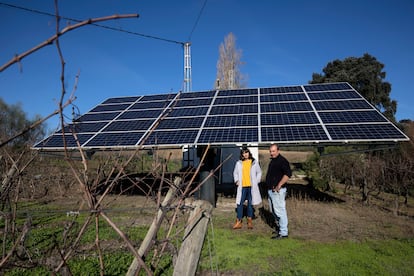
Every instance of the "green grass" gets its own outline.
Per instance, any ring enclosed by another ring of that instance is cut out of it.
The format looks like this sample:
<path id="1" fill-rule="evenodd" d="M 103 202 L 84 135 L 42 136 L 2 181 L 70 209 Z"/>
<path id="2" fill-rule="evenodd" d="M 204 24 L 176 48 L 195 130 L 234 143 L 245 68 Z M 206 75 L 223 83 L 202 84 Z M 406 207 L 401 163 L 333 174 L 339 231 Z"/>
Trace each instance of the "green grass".
<path id="1" fill-rule="evenodd" d="M 352 275 L 413 275 L 414 269 L 411 265 L 414 260 L 414 240 L 401 241 L 395 240 L 386 240 L 384 241 L 368 241 L 360 243 L 352 242 L 343 242 L 331 244 L 306 243 L 302 246 L 302 250 L 295 255 L 298 270 L 306 272 L 312 275 L 337 275 L 341 274 Z"/>
<path id="2" fill-rule="evenodd" d="M 106 254 L 103 256 L 105 267 L 105 275 L 124 275 L 128 269 L 133 259 L 132 255 L 125 252 L 112 252 L 114 253 Z M 71 271 L 73 275 L 83 275 L 87 276 L 92 275 L 100 275 L 100 269 L 98 256 L 90 256 L 86 258 L 79 258 L 73 259 L 69 261 L 69 266 Z"/>
<path id="3" fill-rule="evenodd" d="M 270 240 L 270 229 L 260 229 L 233 231 L 230 226 L 233 221 L 233 213 L 213 215 L 213 227 L 209 226 L 198 268 L 198 272 L 209 272 L 212 268 L 215 273 L 217 268 L 220 274 L 255 275 L 414 275 L 414 239 L 397 239 L 352 241 L 324 242 L 319 242 L 292 237 L 282 240 Z M 63 225 L 75 219 L 76 223 L 72 232 L 72 240 L 86 219 L 87 213 L 81 213 L 77 218 L 69 217 L 62 213 L 52 215 L 34 216 L 32 227 L 25 244 L 34 258 L 40 258 L 52 250 L 57 243 L 62 249 L 63 235 Z M 99 262 L 96 251 L 92 250 L 95 237 L 95 226 L 93 219 L 81 241 L 81 252 L 69 260 L 69 266 L 73 275 L 99 275 Z M 106 275 L 124 275 L 132 260 L 132 255 L 127 249 L 116 246 L 110 249 L 104 244 L 105 271 Z M 104 220 L 100 220 L 100 235 L 101 241 L 110 241 L 112 245 L 124 245 L 123 241 Z M 138 248 L 149 227 L 131 227 L 127 225 L 121 227 Z M 49 268 L 40 266 L 29 269 L 17 268 L 9 270 L 5 275 L 50 275 Z M 164 256 L 161 261 L 155 275 L 173 275 L 172 256 Z M 28 209 L 32 208 L 50 211 L 45 206 L 27 205 Z M 20 215 L 18 221 L 20 226 L 24 223 L 26 215 Z M 10 248 L 12 243 L 8 242 L 6 247 Z M 146 261 L 151 260 L 151 252 Z M 161 232 L 159 238 L 166 233 Z M 68 239 L 66 246 L 71 243 Z M 89 252 L 86 248 L 92 248 Z"/>
<path id="4" fill-rule="evenodd" d="M 268 236 L 252 231 L 234 231 L 230 229 L 214 229 L 214 246 L 213 248 L 211 229 L 204 245 L 199 265 L 199 271 L 208 271 L 217 267 L 220 272 L 248 275 L 414 275 L 414 239 L 400 240 L 369 240 L 362 242 L 343 241 L 332 243 L 325 243 L 300 240 L 292 238 L 284 240 L 271 240 Z M 211 251 L 209 248 L 209 240 Z"/>

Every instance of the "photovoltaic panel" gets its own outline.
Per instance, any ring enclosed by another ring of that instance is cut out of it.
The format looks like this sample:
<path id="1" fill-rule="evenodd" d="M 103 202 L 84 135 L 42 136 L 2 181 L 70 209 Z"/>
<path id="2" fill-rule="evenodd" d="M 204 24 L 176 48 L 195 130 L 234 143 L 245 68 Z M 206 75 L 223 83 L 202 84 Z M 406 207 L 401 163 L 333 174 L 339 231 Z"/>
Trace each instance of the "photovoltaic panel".
<path id="1" fill-rule="evenodd" d="M 71 132 L 80 133 L 94 133 L 98 131 L 108 124 L 108 122 L 88 122 L 82 123 L 84 122 L 80 122 L 78 123 L 74 123 L 70 124 L 64 128 L 64 132 L 67 133 L 73 133 Z M 58 133 L 62 132 L 61 131 L 61 130 L 57 132 Z"/>
<path id="2" fill-rule="evenodd" d="M 340 100 L 342 101 L 324 101 L 314 102 L 314 105 L 317 110 L 343 110 L 362 109 L 372 109 L 372 108 L 369 104 L 369 103 L 363 100 L 350 100 L 346 101 Z"/>
<path id="3" fill-rule="evenodd" d="M 322 126 L 318 125 L 314 125 L 310 126 L 291 126 L 269 127 L 261 127 L 262 139 L 265 141 L 276 141 L 280 142 L 285 141 L 297 142 L 302 141 L 323 141 L 328 139 L 328 138 Z"/>
<path id="4" fill-rule="evenodd" d="M 168 118 L 161 120 L 159 125 L 156 129 L 179 129 L 196 128 L 200 128 L 204 119 L 204 117 L 183 117 L 179 118 Z"/>
<path id="5" fill-rule="evenodd" d="M 376 111 L 369 110 L 367 111 L 346 111 L 324 112 L 320 112 L 319 115 L 323 123 L 327 124 L 340 123 L 349 123 L 372 122 L 388 122 L 385 118 Z"/>
<path id="6" fill-rule="evenodd" d="M 91 110 L 91 112 L 96 112 L 113 111 L 121 111 L 125 109 L 131 105 L 129 104 L 113 104 L 109 105 L 100 105 Z"/>
<path id="7" fill-rule="evenodd" d="M 85 122 L 104 121 L 108 121 L 113 119 L 121 113 L 119 112 L 105 112 L 101 113 L 88 113 L 75 120 L 78 122 Z"/>
<path id="8" fill-rule="evenodd" d="M 369 140 L 373 141 L 387 139 L 392 139 L 399 136 L 400 132 L 396 128 L 389 124 L 361 124 L 357 125 L 328 125 L 327 128 L 332 138 L 336 140 L 347 140 L 350 136 L 354 140 Z"/>
<path id="9" fill-rule="evenodd" d="M 174 107 L 180 107 L 199 106 L 207 106 L 211 104 L 213 98 L 194 98 L 192 99 L 183 99 L 177 100 L 176 105 L 175 103 Z"/>
<path id="10" fill-rule="evenodd" d="M 216 129 L 203 129 L 199 138 L 198 142 L 202 144 L 215 143 L 251 143 L 250 141 L 258 141 L 258 128 L 218 128 Z"/>
<path id="11" fill-rule="evenodd" d="M 150 133 L 148 138 L 145 142 L 145 145 L 175 145 L 179 140 L 179 144 L 190 144 L 194 142 L 198 133 L 198 130 L 173 130 L 171 131 L 154 131 Z"/>
<path id="12" fill-rule="evenodd" d="M 241 97 L 239 96 L 236 96 L 232 97 L 217 97 L 214 104 L 217 105 L 237 104 L 248 104 L 257 103 L 258 99 L 257 96 L 245 96 Z"/>
<path id="13" fill-rule="evenodd" d="M 250 104 L 248 105 L 236 105 L 218 106 L 213 106 L 210 112 L 211 115 L 215 115 L 234 114 L 238 114 L 257 113 L 258 111 L 258 107 L 259 106 Z"/>
<path id="14" fill-rule="evenodd" d="M 248 115 L 226 116 L 209 116 L 206 121 L 204 127 L 234 127 L 239 126 L 237 127 L 250 126 L 257 126 L 258 124 L 258 117 L 255 113 L 255 115 Z"/>
<path id="15" fill-rule="evenodd" d="M 261 122 L 262 126 L 266 126 L 273 125 L 277 126 L 286 125 L 293 125 L 298 124 L 300 125 L 317 124 L 319 123 L 318 119 L 315 113 L 311 112 L 301 112 L 299 113 L 277 113 L 279 114 L 265 113 L 261 114 Z"/>
<path id="16" fill-rule="evenodd" d="M 329 93 L 323 92 L 310 93 L 308 94 L 311 100 L 321 100 L 340 99 L 358 99 L 361 97 L 354 91 L 349 90 L 351 91 L 332 92 Z"/>
<path id="17" fill-rule="evenodd" d="M 76 137 L 71 134 L 65 134 L 64 138 L 63 139 L 63 135 L 59 134 L 54 134 L 43 140 L 36 145 L 39 148 L 62 148 L 64 145 L 64 140 L 65 138 L 66 144 L 66 146 L 70 148 L 76 148 L 78 147 L 77 142 L 78 141 L 80 145 L 82 145 L 89 139 L 94 135 L 92 134 L 77 134 L 76 136 L 77 140 L 74 138 Z"/>
<path id="18" fill-rule="evenodd" d="M 230 96 L 239 96 L 243 95 L 248 96 L 252 96 L 257 95 L 258 92 L 257 89 L 237 89 L 233 90 L 226 90 L 218 91 L 218 92 L 217 96 L 221 97 Z"/>
<path id="19" fill-rule="evenodd" d="M 206 115 L 207 111 L 208 111 L 208 107 L 193 107 L 191 108 L 179 108 L 173 109 L 169 112 L 168 113 L 168 117 L 175 117 L 194 116 L 201 116 Z"/>
<path id="20" fill-rule="evenodd" d="M 284 94 L 285 93 L 299 92 L 303 92 L 303 88 L 300 86 L 291 86 L 289 87 L 277 87 L 263 88 L 259 89 L 261 90 L 261 94 L 278 93 Z"/>
<path id="21" fill-rule="evenodd" d="M 144 96 L 139 100 L 142 101 L 166 101 L 171 100 L 177 95 L 175 94 L 159 94 L 157 95 L 148 95 Z"/>
<path id="22" fill-rule="evenodd" d="M 168 106 L 169 102 L 165 101 L 146 101 L 144 102 L 138 102 L 132 105 L 130 109 L 131 110 L 138 110 L 156 108 L 164 108 Z"/>
<path id="23" fill-rule="evenodd" d="M 272 112 L 283 112 L 304 111 L 311 111 L 312 107 L 309 102 L 282 102 L 280 103 L 265 103 L 261 104 L 261 112 L 265 113 Z"/>
<path id="24" fill-rule="evenodd" d="M 337 90 L 343 90 L 354 89 L 347 83 L 323 83 L 325 84 L 320 84 L 304 85 L 305 92 L 306 91 L 327 91 L 332 90 L 330 91 Z"/>
<path id="25" fill-rule="evenodd" d="M 347 83 L 326 83 L 294 86 L 255 88 L 227 90 L 213 90 L 209 91 L 121 97 L 109 98 L 63 128 L 66 136 L 59 131 L 49 136 L 35 145 L 34 149 L 59 150 L 63 148 L 63 137 L 66 137 L 66 146 L 75 149 L 80 144 L 84 149 L 134 148 L 141 144 L 145 146 L 163 146 L 204 145 L 208 144 L 217 145 L 244 143 L 268 144 L 273 142 L 280 143 L 312 143 L 323 144 L 338 143 L 383 142 L 390 143 L 409 140 L 407 136 L 401 131 Z M 76 133 L 76 137 L 71 133 Z"/>
<path id="26" fill-rule="evenodd" d="M 132 103 L 136 101 L 140 97 L 120 97 L 116 98 L 111 98 L 103 102 L 102 104 L 120 103 Z"/>
<path id="27" fill-rule="evenodd" d="M 146 130 L 150 127 L 155 120 L 154 119 L 152 120 L 136 120 L 114 121 L 109 124 L 102 130 L 103 132 L 116 131 L 124 131 L 141 130 L 145 131 Z"/>
<path id="28" fill-rule="evenodd" d="M 163 109 L 152 109 L 148 110 L 141 110 L 127 111 L 121 114 L 121 115 L 117 118 L 121 120 L 128 119 L 142 119 L 146 118 L 150 119 L 155 118 L 153 119 L 158 118 L 163 111 Z"/>
<path id="29" fill-rule="evenodd" d="M 104 132 L 96 135 L 93 139 L 86 143 L 85 147 L 103 146 L 104 147 L 121 146 L 119 147 L 128 146 L 135 146 L 143 135 L 144 135 L 144 132 L 116 132 L 112 133 Z"/>
<path id="30" fill-rule="evenodd" d="M 306 95 L 303 93 L 295 93 L 293 94 L 271 94 L 263 95 L 260 97 L 260 101 L 263 103 L 268 102 L 288 102 L 295 101 L 293 102 L 302 101 L 306 101 L 307 99 Z"/>
<path id="31" fill-rule="evenodd" d="M 184 93 L 180 94 L 178 99 L 182 99 L 197 98 L 210 98 L 215 96 L 216 92 L 217 91 L 205 91 L 203 92 L 192 92 Z"/>

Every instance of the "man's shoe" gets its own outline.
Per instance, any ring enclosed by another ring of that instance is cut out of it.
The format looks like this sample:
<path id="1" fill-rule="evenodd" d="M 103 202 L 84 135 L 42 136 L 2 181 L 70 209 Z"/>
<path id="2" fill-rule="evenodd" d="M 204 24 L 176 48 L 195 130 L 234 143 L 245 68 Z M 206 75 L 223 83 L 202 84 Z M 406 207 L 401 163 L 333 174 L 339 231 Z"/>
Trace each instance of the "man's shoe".
<path id="1" fill-rule="evenodd" d="M 278 240 L 288 238 L 288 235 L 285 235 L 283 236 L 279 234 L 275 236 L 270 237 L 272 238 L 270 239 L 274 239 Z"/>

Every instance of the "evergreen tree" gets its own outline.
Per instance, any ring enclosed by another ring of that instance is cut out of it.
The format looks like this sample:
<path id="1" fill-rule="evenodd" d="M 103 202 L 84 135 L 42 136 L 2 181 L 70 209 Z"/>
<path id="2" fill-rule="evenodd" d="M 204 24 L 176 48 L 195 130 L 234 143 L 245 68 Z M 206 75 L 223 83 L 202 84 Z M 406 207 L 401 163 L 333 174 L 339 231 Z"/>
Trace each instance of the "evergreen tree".
<path id="1" fill-rule="evenodd" d="M 364 97 L 388 118 L 393 121 L 395 121 L 395 115 L 398 103 L 390 98 L 391 84 L 385 80 L 386 74 L 383 70 L 385 65 L 381 63 L 375 58 L 367 53 L 360 57 L 349 57 L 342 60 L 336 60 L 329 62 L 323 70 L 323 74 L 313 73 L 310 83 L 314 84 L 318 83 L 335 82 L 348 82 Z"/>
<path id="2" fill-rule="evenodd" d="M 32 120 L 28 120 L 26 113 L 22 109 L 20 104 L 13 105 L 9 105 L 0 98 L 0 141 L 3 141 L 17 134 L 27 128 L 36 121 L 41 117 L 37 116 Z M 45 129 L 44 125 L 40 125 L 40 126 L 36 128 L 13 140 L 10 144 L 14 146 L 22 146 L 23 144 L 27 144 L 32 145 L 34 142 L 45 134 Z"/>

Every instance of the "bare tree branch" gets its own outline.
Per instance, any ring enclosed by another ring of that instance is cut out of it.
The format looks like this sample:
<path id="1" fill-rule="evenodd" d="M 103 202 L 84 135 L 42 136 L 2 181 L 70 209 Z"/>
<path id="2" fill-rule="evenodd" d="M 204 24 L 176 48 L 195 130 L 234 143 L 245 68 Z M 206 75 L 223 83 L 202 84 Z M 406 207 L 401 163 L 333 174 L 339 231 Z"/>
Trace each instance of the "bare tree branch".
<path id="1" fill-rule="evenodd" d="M 129 249 L 133 254 L 135 258 L 134 260 L 136 260 L 139 264 L 140 266 L 144 268 L 144 269 L 147 273 L 147 275 L 151 275 L 153 274 L 152 272 L 145 263 L 140 255 L 138 251 L 136 251 L 130 240 L 127 237 L 116 225 L 116 224 L 111 221 L 109 217 L 108 218 L 104 212 L 99 213 L 118 234 L 124 241 Z"/>
<path id="2" fill-rule="evenodd" d="M 136 14 L 126 14 L 124 15 L 115 15 L 97 18 L 88 19 L 73 25 L 68 26 L 63 29 L 59 31 L 54 35 L 38 45 L 27 51 L 19 55 L 14 56 L 12 59 L 0 67 L 0 73 L 6 69 L 12 65 L 19 62 L 24 58 L 29 55 L 37 51 L 42 48 L 51 44 L 61 36 L 68 32 L 89 24 L 116 19 L 132 18 L 136 18 L 140 15 Z"/>

